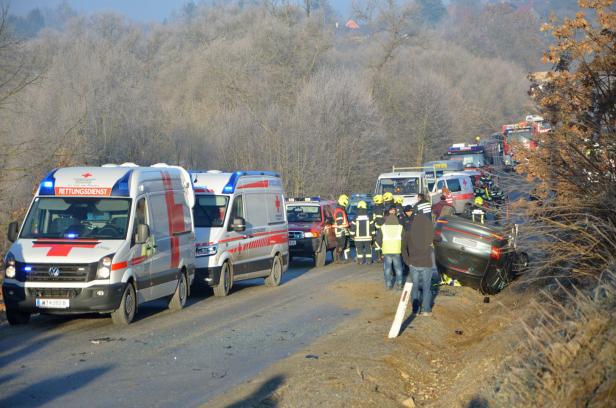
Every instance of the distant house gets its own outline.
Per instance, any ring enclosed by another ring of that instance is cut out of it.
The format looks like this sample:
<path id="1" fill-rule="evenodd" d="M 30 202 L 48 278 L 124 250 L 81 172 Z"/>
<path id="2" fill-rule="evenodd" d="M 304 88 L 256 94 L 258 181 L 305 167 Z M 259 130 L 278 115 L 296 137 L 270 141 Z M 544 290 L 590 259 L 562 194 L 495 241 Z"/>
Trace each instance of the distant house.
<path id="1" fill-rule="evenodd" d="M 354 20 L 350 19 L 346 22 L 345 26 L 349 29 L 355 30 L 360 28 L 359 26 Z"/>

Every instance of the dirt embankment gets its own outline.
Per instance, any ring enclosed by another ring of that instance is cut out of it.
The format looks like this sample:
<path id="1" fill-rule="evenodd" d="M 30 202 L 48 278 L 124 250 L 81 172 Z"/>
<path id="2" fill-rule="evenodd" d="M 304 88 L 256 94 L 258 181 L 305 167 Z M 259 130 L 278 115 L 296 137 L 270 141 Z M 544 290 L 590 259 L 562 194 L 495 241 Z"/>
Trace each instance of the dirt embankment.
<path id="1" fill-rule="evenodd" d="M 490 395 L 490 382 L 503 362 L 504 357 L 512 355 L 522 332 L 518 320 L 524 312 L 527 301 L 527 295 L 515 294 L 509 289 L 485 303 L 483 296 L 470 288 L 458 287 L 441 287 L 436 296 L 433 317 L 407 316 L 401 336 L 394 340 L 387 340 L 387 334 L 399 300 L 400 292 L 387 292 L 383 289 L 381 269 L 374 265 L 368 274 L 358 274 L 358 279 L 352 284 L 340 284 L 324 289 L 324 295 L 348 308 L 361 311 L 357 317 L 342 324 L 329 334 L 297 353 L 267 369 L 256 378 L 213 401 L 207 406 L 306 407 L 320 406 L 344 407 L 446 406 L 450 407 L 489 406 L 483 395 Z"/>

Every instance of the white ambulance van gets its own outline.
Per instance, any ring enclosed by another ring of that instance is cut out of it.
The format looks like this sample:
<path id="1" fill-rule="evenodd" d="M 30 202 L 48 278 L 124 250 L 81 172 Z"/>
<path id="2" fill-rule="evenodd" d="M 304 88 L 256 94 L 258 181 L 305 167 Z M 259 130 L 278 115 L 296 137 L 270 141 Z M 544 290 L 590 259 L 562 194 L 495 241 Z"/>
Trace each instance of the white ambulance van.
<path id="1" fill-rule="evenodd" d="M 195 262 L 194 246 L 195 240 L 191 208 L 195 202 L 189 174 L 182 168 L 160 164 L 149 167 L 139 167 L 131 163 L 99 167 L 60 168 L 50 172 L 40 185 L 21 228 L 14 222 L 9 225 L 8 237 L 13 243 L 5 258 L 4 282 L 2 287 L 7 316 L 11 324 L 26 323 L 33 312 L 60 314 L 83 313 L 110 313 L 114 323 L 127 324 L 133 320 L 139 304 L 158 298 L 169 297 L 169 309 L 178 310 L 183 308 L 194 276 Z"/>
<path id="2" fill-rule="evenodd" d="M 447 173 L 437 179 L 430 194 L 431 203 L 434 204 L 439 201 L 444 187 L 447 187 L 451 193 L 453 200 L 453 205 L 456 213 L 458 214 L 463 213 L 467 204 L 472 204 L 474 200 L 474 186 L 471 177 L 465 170 L 461 172 L 455 172 Z"/>
<path id="3" fill-rule="evenodd" d="M 392 173 L 383 173 L 379 175 L 374 192 L 375 195 L 381 195 L 387 192 L 391 192 L 394 196 L 398 195 L 403 197 L 403 206 L 416 204 L 418 200 L 418 193 L 424 193 L 427 198 L 428 190 L 428 183 L 426 178 L 426 174 L 422 167 L 394 167 Z"/>
<path id="4" fill-rule="evenodd" d="M 276 173 L 260 171 L 238 171 L 231 173 L 224 173 L 217 171 L 191 171 L 192 181 L 195 194 L 195 205 L 193 209 L 196 239 L 196 281 L 206 283 L 212 287 L 216 296 L 226 296 L 235 281 L 264 277 L 266 286 L 279 286 L 283 272 L 287 271 L 289 259 L 288 232 L 283 185 L 280 176 Z"/>

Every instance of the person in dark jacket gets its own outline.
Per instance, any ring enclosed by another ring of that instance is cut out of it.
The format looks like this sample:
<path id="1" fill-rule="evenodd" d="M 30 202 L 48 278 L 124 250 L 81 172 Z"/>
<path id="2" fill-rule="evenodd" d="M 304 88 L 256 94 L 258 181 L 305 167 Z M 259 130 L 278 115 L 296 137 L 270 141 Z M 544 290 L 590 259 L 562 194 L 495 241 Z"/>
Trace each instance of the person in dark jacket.
<path id="1" fill-rule="evenodd" d="M 433 270 L 433 246 L 434 227 L 430 216 L 423 214 L 415 214 L 409 231 L 404 234 L 402 249 L 403 258 L 406 264 L 409 265 L 410 274 L 413 284 L 411 295 L 413 303 L 413 312 L 419 312 L 419 292 L 421 287 L 422 295 L 421 309 L 423 316 L 431 316 L 431 304 L 432 300 L 431 285 Z"/>
<path id="2" fill-rule="evenodd" d="M 412 209 L 413 209 L 411 205 L 407 205 L 405 206 L 404 206 L 402 215 L 401 220 L 401 224 L 402 224 L 405 231 L 411 230 L 410 229 L 413 217 L 413 213 Z"/>

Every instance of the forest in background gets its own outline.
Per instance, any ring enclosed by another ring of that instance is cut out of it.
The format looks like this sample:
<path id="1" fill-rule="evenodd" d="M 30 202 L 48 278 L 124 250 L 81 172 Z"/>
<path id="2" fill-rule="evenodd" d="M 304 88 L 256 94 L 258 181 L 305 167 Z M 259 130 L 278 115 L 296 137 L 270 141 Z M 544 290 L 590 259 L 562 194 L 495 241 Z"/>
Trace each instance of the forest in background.
<path id="1" fill-rule="evenodd" d="M 26 207 L 39 180 L 53 167 L 130 162 L 146 165 L 164 161 L 191 169 L 266 169 L 281 172 L 288 195 L 336 195 L 341 192 L 371 191 L 378 173 L 400 165 L 414 166 L 439 157 L 452 142 L 469 142 L 498 130 L 499 125 L 536 110 L 528 97 L 528 72 L 543 69 L 540 58 L 548 40 L 540 30 L 543 9 L 549 10 L 550 1 L 536 2 L 532 9 L 522 3 L 484 4 L 477 0 L 457 0 L 445 7 L 440 0 L 394 1 L 359 0 L 352 3 L 358 30 L 348 30 L 326 1 L 293 2 L 277 1 L 190 2 L 163 23 L 139 24 L 115 14 L 78 15 L 66 3 L 55 9 L 35 10 L 20 18 L 10 14 L 10 3 L 4 2 L 0 39 L 0 143 L 4 146 L 0 155 L 1 229 Z"/>

